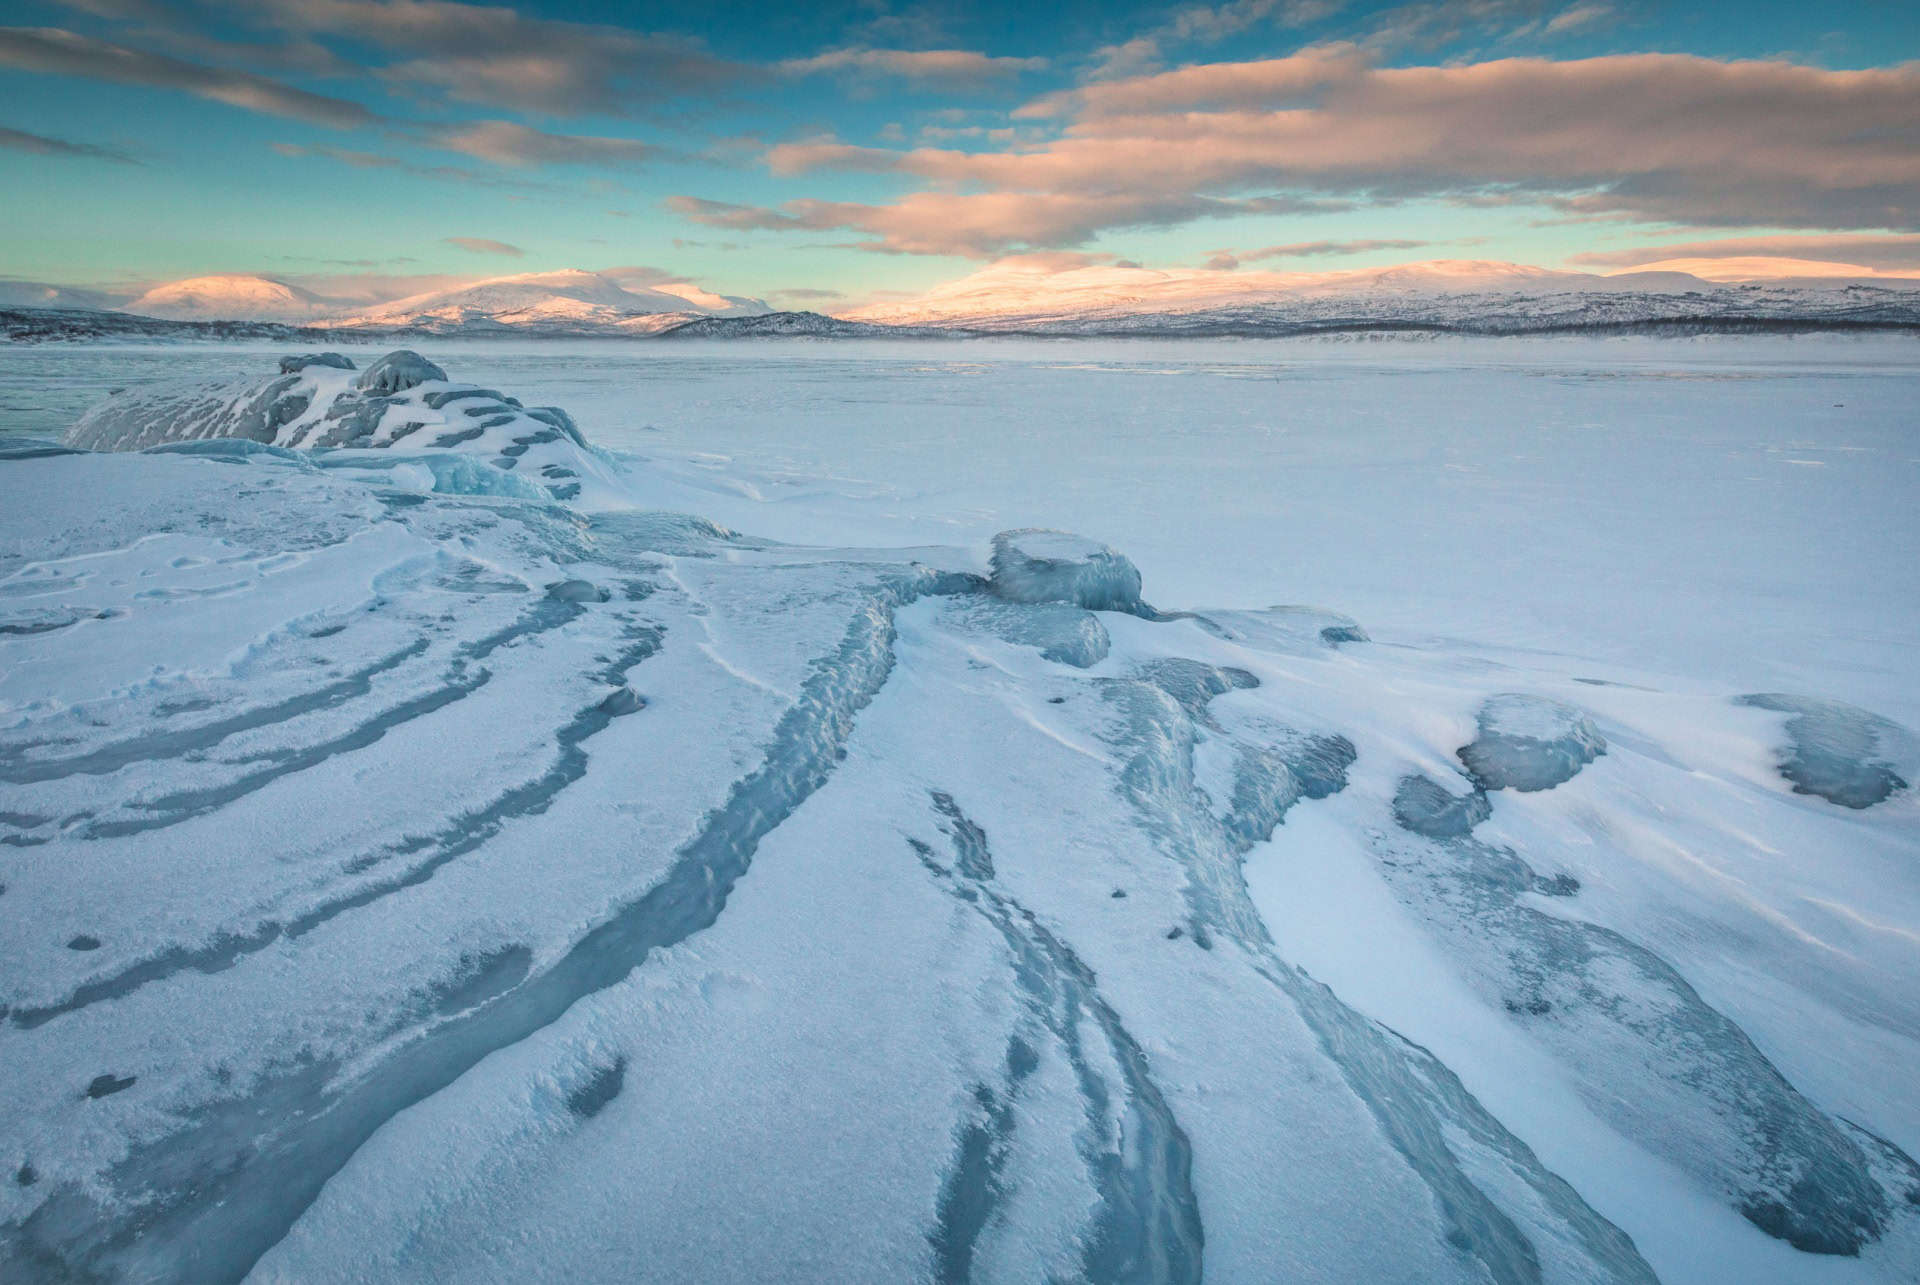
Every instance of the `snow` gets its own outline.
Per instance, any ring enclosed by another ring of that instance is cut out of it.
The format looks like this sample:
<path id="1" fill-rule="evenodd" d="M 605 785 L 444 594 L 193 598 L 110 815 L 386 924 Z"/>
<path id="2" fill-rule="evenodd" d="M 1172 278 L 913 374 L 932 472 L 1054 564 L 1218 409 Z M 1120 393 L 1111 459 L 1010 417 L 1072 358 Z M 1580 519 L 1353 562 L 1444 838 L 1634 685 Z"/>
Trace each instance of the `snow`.
<path id="1" fill-rule="evenodd" d="M 1886 343 L 1639 343 L 1462 347 L 971 345 L 633 349 L 446 345 L 275 369 L 285 349 L 0 351 L 0 393 L 20 410 L 0 462 L 0 1078 L 0 1276 L 159 1280 L 924 1279 L 1895 1282 L 1919 1273 L 1920 824 L 1915 580 L 1910 348 Z M 123 383 L 86 430 L 137 447 L 157 421 L 176 442 L 126 452 L 48 450 L 84 403 Z M 499 433 L 556 432 L 503 469 L 502 440 L 407 444 L 505 414 Z M 514 481 L 562 449 L 590 484 L 570 499 Z M 363 445 L 316 445 L 376 399 Z"/>
<path id="2" fill-rule="evenodd" d="M 265 277 L 238 275 L 215 275 L 180 280 L 153 287 L 123 305 L 125 312 L 174 320 L 299 320 L 325 315 L 332 310 L 328 301 L 298 287 Z"/>
<path id="3" fill-rule="evenodd" d="M 1668 261 L 1610 274 L 1563 271 L 1501 261 L 1437 260 L 1374 268 L 1311 272 L 1223 268 L 1154 269 L 1122 264 L 1082 264 L 1063 267 L 1049 255 L 1006 258 L 908 299 L 869 304 L 843 313 L 849 319 L 900 325 L 983 325 L 992 328 L 1070 327 L 1075 323 L 1190 315 L 1300 321 L 1451 321 L 1469 325 L 1507 316 L 1517 326 L 1527 314 L 1566 314 L 1592 321 L 1607 313 L 1686 316 L 1747 311 L 1763 300 L 1785 313 L 1817 314 L 1859 302 L 1846 296 L 1848 285 L 1882 285 L 1911 309 L 1920 276 L 1776 259 Z M 1741 298 L 1740 286 L 1769 285 L 1757 298 Z"/>

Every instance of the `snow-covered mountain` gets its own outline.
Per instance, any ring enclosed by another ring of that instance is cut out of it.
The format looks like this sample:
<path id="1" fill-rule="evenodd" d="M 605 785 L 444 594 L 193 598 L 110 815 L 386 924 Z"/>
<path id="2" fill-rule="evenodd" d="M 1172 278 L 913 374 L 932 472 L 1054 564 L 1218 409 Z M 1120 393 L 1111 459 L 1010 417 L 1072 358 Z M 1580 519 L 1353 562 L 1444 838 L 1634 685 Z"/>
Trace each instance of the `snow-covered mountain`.
<path id="1" fill-rule="evenodd" d="M 256 320 L 285 321 L 315 319 L 338 311 L 339 305 L 299 287 L 265 277 L 246 275 L 215 275 L 184 279 L 153 287 L 122 306 L 122 311 L 171 320 Z"/>
<path id="2" fill-rule="evenodd" d="M 759 316 L 772 310 L 761 300 L 715 294 L 689 282 L 662 283 L 651 287 L 631 287 L 606 274 L 575 270 L 507 276 L 400 299 L 335 321 L 335 325 L 374 329 L 408 328 L 436 333 L 503 330 L 544 333 L 653 333 L 695 316 Z"/>
<path id="3" fill-rule="evenodd" d="M 0 281 L 0 307 L 67 310 L 95 310 L 111 307 L 119 297 L 100 291 L 25 280 L 8 279 Z"/>
<path id="4" fill-rule="evenodd" d="M 1920 280 L 1885 277 L 1807 280 L 1776 276 L 1749 281 L 1709 280 L 1666 264 L 1650 269 L 1603 275 L 1492 261 L 1446 260 L 1337 272 L 1146 268 L 1103 264 L 1060 269 L 1042 258 L 1016 256 L 907 300 L 875 304 L 843 314 L 849 319 L 885 324 L 1047 332 L 1161 330 L 1196 333 L 1350 324 L 1402 324 L 1507 329 L 1737 317 L 1835 319 L 1890 300 L 1911 314 L 1920 303 Z"/>
<path id="5" fill-rule="evenodd" d="M 139 316 L 192 321 L 234 320 L 315 323 L 338 329 L 445 334 L 510 332 L 573 335 L 654 333 L 698 317 L 753 317 L 773 311 L 763 300 L 718 294 L 688 281 L 664 282 L 645 287 L 628 286 L 611 275 L 577 269 L 497 277 L 372 305 L 324 297 L 298 286 L 261 276 L 225 275 L 198 277 L 156 286 L 118 308 Z M 0 296 L 0 307 L 104 307 L 106 296 L 63 302 L 74 292 L 23 282 L 28 288 Z"/>

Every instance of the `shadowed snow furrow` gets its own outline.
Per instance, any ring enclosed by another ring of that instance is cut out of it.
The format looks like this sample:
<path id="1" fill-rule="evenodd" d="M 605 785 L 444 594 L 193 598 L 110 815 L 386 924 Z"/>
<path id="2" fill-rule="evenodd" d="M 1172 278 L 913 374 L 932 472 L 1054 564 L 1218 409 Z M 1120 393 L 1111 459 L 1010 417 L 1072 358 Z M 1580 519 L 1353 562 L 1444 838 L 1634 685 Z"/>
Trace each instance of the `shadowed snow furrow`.
<path id="1" fill-rule="evenodd" d="M 617 717 L 638 708 L 610 698 L 579 711 L 555 733 L 558 758 L 541 776 L 511 789 L 482 808 L 455 818 L 444 830 L 429 838 L 408 840 L 384 852 L 352 863 L 360 869 L 399 857 L 427 854 L 398 874 L 312 906 L 288 922 L 268 921 L 247 934 L 223 933 L 200 946 L 172 948 L 107 977 L 88 982 L 56 1004 L 14 1009 L 12 1019 L 16 1025 L 30 1029 L 62 1014 L 129 994 L 141 987 L 185 971 L 220 972 L 284 936 L 297 937 L 349 911 L 364 907 L 404 889 L 424 883 L 446 864 L 478 848 L 512 819 L 544 812 L 561 792 L 584 776 L 589 761 L 583 744 Z M 656 653 L 664 633 L 656 627 L 636 628 L 634 641 L 608 665 L 602 676 L 610 683 L 624 683 L 626 671 Z"/>
<path id="2" fill-rule="evenodd" d="M 934 806 L 945 820 L 956 858 L 952 871 L 937 864 L 926 845 L 914 845 L 924 865 L 995 928 L 1010 953 L 1028 1024 L 1048 1032 L 1071 1068 L 1085 1107 L 1084 1126 L 1075 1143 L 1100 1201 L 1081 1248 L 1084 1278 L 1096 1284 L 1200 1281 L 1205 1233 L 1191 1182 L 1191 1144 L 1151 1076 L 1146 1055 L 1099 992 L 1093 972 L 1025 907 L 997 887 L 986 835 L 944 792 L 933 793 Z M 978 1235 L 991 1220 L 1007 1183 L 1002 1172 L 1016 1117 L 1011 1104 L 1034 1064 L 1033 1046 L 1017 1031 L 1010 1041 L 1006 1089 L 977 1088 L 978 1117 L 961 1128 L 957 1160 L 943 1192 L 932 1240 L 942 1281 L 965 1280 Z M 1113 1086 L 1082 1047 L 1088 1019 L 1103 1039 L 1121 1082 Z"/>
<path id="3" fill-rule="evenodd" d="M 1630 1133 L 1653 1135 L 1658 1148 L 1697 1168 L 1756 1226 L 1806 1252 L 1852 1255 L 1885 1232 L 1891 1213 L 1889 1198 L 1874 1181 L 1864 1149 L 1789 1083 L 1736 1023 L 1715 1009 L 1665 960 L 1612 930 L 1547 913 L 1523 899 L 1547 884 L 1515 853 L 1464 837 L 1442 837 L 1430 851 L 1401 852 L 1382 869 L 1395 890 L 1429 908 L 1427 917 L 1517 1021 L 1589 1076 L 1589 1093 Z"/>
<path id="4" fill-rule="evenodd" d="M 136 763 L 179 758 L 206 751 L 233 736 L 286 722 L 370 695 L 374 679 L 422 655 L 431 644 L 423 638 L 331 683 L 271 705 L 245 710 L 229 717 L 186 728 L 170 729 L 61 759 L 28 759 L 16 749 L 0 747 L 0 780 L 10 784 L 36 784 L 75 775 L 107 775 Z M 577 603 L 547 599 L 535 604 L 513 623 L 462 647 L 457 654 L 458 661 L 482 660 L 504 645 L 565 626 L 585 610 Z M 129 822 L 130 832 L 184 818 L 170 817 L 147 823 Z M 92 831 L 96 836 L 119 832 L 109 823 Z M 385 725 L 390 728 L 405 719 L 392 719 Z M 166 800 L 151 806 L 166 806 Z"/>
<path id="5" fill-rule="evenodd" d="M 1482 1106 L 1451 1072 L 1427 1053 L 1352 1010 L 1328 989 L 1282 960 L 1246 889 L 1241 862 L 1252 845 L 1269 837 L 1286 808 L 1267 806 L 1258 825 L 1215 817 L 1192 775 L 1196 722 L 1221 735 L 1205 708 L 1215 695 L 1254 683 L 1251 676 L 1190 661 L 1159 661 L 1138 679 L 1109 682 L 1106 689 L 1121 713 L 1116 748 L 1124 757 L 1118 786 L 1144 828 L 1187 872 L 1196 943 L 1210 930 L 1245 950 L 1256 969 L 1289 997 L 1360 1101 L 1432 1194 L 1455 1247 L 1477 1259 L 1490 1278 L 1501 1285 L 1524 1285 L 1544 1279 L 1539 1250 L 1475 1176 L 1476 1170 L 1497 1172 L 1530 1192 L 1528 1215 L 1537 1222 L 1558 1224 L 1567 1238 L 1580 1244 L 1586 1264 L 1612 1281 L 1651 1282 L 1656 1279 L 1627 1236 L 1590 1207 Z M 1345 762 L 1308 740 L 1302 764 L 1274 777 L 1268 790 L 1331 793 L 1344 785 Z M 1267 763 L 1266 755 L 1243 755 L 1243 765 Z"/>
<path id="6" fill-rule="evenodd" d="M 369 694 L 373 678 L 423 654 L 429 644 L 424 638 L 330 684 L 273 705 L 247 710 L 225 719 L 133 739 L 63 759 L 29 759 L 14 749 L 0 748 L 0 780 L 12 784 L 33 784 L 76 775 L 107 775 L 135 763 L 180 757 L 207 749 L 232 736 L 325 709 Z"/>
<path id="7" fill-rule="evenodd" d="M 155 815 L 92 822 L 77 833 L 81 838 L 98 839 L 120 837 L 168 827 L 216 811 L 284 778 L 316 766 L 340 754 L 354 752 L 376 744 L 395 729 L 467 698 L 491 680 L 489 669 L 468 670 L 468 665 L 508 644 L 562 627 L 578 617 L 584 609 L 577 602 L 548 599 L 536 604 L 512 624 L 457 649 L 444 683 L 376 714 L 337 737 L 301 748 L 274 750 L 259 756 L 268 765 L 217 786 L 175 792 L 157 799 L 133 802 L 129 806 Z"/>
<path id="8" fill-rule="evenodd" d="M 293 1072 L 215 1110 L 185 1131 L 137 1150 L 108 1178 L 118 1197 L 108 1206 L 75 1185 L 61 1188 L 0 1243 L 0 1266 L 12 1263 L 40 1275 L 208 1282 L 238 1281 L 301 1215 L 323 1186 L 388 1119 L 455 1081 L 490 1053 L 518 1042 L 556 1020 L 580 1000 L 620 982 L 654 950 L 671 946 L 714 923 L 763 839 L 831 775 L 858 713 L 878 691 L 893 667 L 893 611 L 924 594 L 971 591 L 971 579 L 917 570 L 890 574 L 866 595 L 837 651 L 817 661 L 796 702 L 781 719 L 760 768 L 738 782 L 652 890 L 589 932 L 548 969 L 460 1015 L 432 1026 L 341 1084 L 327 1084 L 333 1068 L 323 1064 Z"/>

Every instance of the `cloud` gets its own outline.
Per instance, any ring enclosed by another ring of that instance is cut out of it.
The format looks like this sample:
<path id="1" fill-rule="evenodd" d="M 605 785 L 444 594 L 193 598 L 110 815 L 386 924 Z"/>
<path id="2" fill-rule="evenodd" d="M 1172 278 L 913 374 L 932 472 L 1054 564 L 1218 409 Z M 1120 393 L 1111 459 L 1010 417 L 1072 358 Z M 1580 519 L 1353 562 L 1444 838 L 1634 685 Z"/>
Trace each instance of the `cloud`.
<path id="1" fill-rule="evenodd" d="M 798 231 L 851 230 L 871 238 L 855 247 L 872 252 L 994 258 L 1020 249 L 1081 245 L 1103 227 L 1169 226 L 1204 217 L 1281 212 L 1292 204 L 1277 199 L 1230 200 L 1176 193 L 1126 193 L 1099 195 L 1014 192 L 962 193 L 920 191 L 887 205 L 804 199 L 787 202 L 777 208 L 738 205 L 686 196 L 668 197 L 666 207 L 698 223 L 736 230 Z"/>
<path id="2" fill-rule="evenodd" d="M 1387 239 L 1365 239 L 1361 240 L 1324 240 L 1276 245 L 1249 251 L 1216 250 L 1209 256 L 1206 265 L 1210 269 L 1226 271 L 1239 267 L 1241 263 L 1268 259 L 1312 257 L 1344 256 L 1388 250 L 1407 250 L 1427 247 L 1431 243 L 1426 241 Z"/>
<path id="3" fill-rule="evenodd" d="M 878 75 L 952 83 L 976 83 L 1048 67 L 1046 58 L 990 56 L 978 52 L 955 49 L 916 50 L 861 48 L 842 48 L 805 58 L 787 59 L 776 66 L 791 75 L 839 74 Z"/>
<path id="4" fill-rule="evenodd" d="M 1779 61 L 1723 61 L 1684 55 L 1623 55 L 1568 61 L 1516 58 L 1449 66 L 1375 67 L 1356 46 L 1332 44 L 1271 61 L 1208 64 L 1092 85 L 1035 100 L 1015 115 L 1063 119 L 1058 138 L 1009 151 L 865 148 L 829 140 L 779 145 L 765 153 L 769 168 L 784 176 L 831 168 L 918 177 L 930 187 L 885 207 L 840 206 L 848 227 L 885 230 L 887 248 L 943 246 L 918 252 L 989 254 L 1014 246 L 1072 246 L 1102 228 L 1209 216 L 1264 200 L 1437 198 L 1476 203 L 1543 205 L 1567 213 L 1718 227 L 1760 224 L 1815 228 L 1920 228 L 1920 62 L 1873 70 L 1834 71 Z M 816 202 L 804 214 L 816 225 L 827 216 Z M 944 234 L 927 221 L 951 219 Z"/>
<path id="5" fill-rule="evenodd" d="M 1278 245 L 1237 253 L 1238 258 L 1245 261 L 1282 258 L 1340 256 L 1375 252 L 1385 250 L 1408 250 L 1428 247 L 1432 242 L 1417 240 L 1385 239 L 1363 239 L 1359 240 L 1324 240 Z"/>
<path id="6" fill-rule="evenodd" d="M 440 127 L 429 131 L 428 137 L 435 146 L 504 165 L 520 167 L 548 164 L 599 164 L 632 165 L 657 156 L 659 148 L 633 139 L 549 133 L 510 121 L 492 120 Z"/>
<path id="7" fill-rule="evenodd" d="M 475 253 L 516 257 L 524 257 L 525 251 L 518 246 L 492 239 L 469 237 L 448 237 L 443 239 L 444 243 Z"/>
<path id="8" fill-rule="evenodd" d="M 1843 234 L 1742 237 L 1660 244 L 1607 251 L 1592 251 L 1571 255 L 1568 262 L 1582 266 L 1623 269 L 1676 259 L 1716 259 L 1781 258 L 1858 265 L 1884 271 L 1920 269 L 1920 235 L 1875 235 Z"/>
<path id="9" fill-rule="evenodd" d="M 154 53 L 124 47 L 56 28 L 0 28 L 0 65 L 38 73 L 75 76 L 124 84 L 175 90 L 252 111 L 299 120 L 332 128 L 353 128 L 374 124 L 379 118 L 362 104 L 308 92 L 247 72 L 210 67 Z"/>
<path id="10" fill-rule="evenodd" d="M 424 165 L 381 154 L 322 145 L 305 145 L 277 142 L 269 145 L 276 154 L 291 159 L 319 157 L 362 169 L 390 170 L 422 177 L 487 187 L 529 191 L 552 191 L 553 185 L 500 176 L 453 165 Z"/>
<path id="11" fill-rule="evenodd" d="M 128 164 L 138 164 L 129 154 L 113 148 L 88 143 L 68 141 L 4 127 L 0 127 L 0 147 L 43 155 L 67 158 L 99 159 Z"/>
<path id="12" fill-rule="evenodd" d="M 371 45 L 403 59 L 381 68 L 378 74 L 396 89 L 432 87 L 456 99 L 564 116 L 591 113 L 625 113 L 642 103 L 659 103 L 754 77 L 754 69 L 716 58 L 688 40 L 614 26 L 527 17 L 508 7 L 422 0 L 229 0 L 241 18 L 272 30 L 336 37 Z"/>
<path id="13" fill-rule="evenodd" d="M 846 297 L 842 291 L 831 289 L 805 288 L 791 288 L 768 292 L 772 297 L 801 302 L 817 302 L 841 299 Z"/>

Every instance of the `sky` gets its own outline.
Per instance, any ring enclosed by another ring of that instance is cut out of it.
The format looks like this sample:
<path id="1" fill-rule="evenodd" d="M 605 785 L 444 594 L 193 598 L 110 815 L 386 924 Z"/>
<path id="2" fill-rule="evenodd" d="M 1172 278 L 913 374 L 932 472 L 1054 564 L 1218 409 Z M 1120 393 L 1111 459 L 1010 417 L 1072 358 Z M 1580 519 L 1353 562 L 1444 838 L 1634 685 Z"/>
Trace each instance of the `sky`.
<path id="1" fill-rule="evenodd" d="M 1224 271 L 1341 269 L 1465 257 L 1607 272 L 1678 259 L 1776 258 L 1920 272 L 1920 5 L 1910 0 L 1659 2 L 1652 0 L 1229 0 L 1215 4 L 992 0 L 638 3 L 544 0 L 491 6 L 441 0 L 0 0 L 0 278 L 119 290 L 210 272 L 264 274 L 338 299 L 379 300 L 481 277 L 567 268 L 608 269 L 816 309 L 909 296 L 1013 256 L 1048 267 L 1100 263 Z"/>

